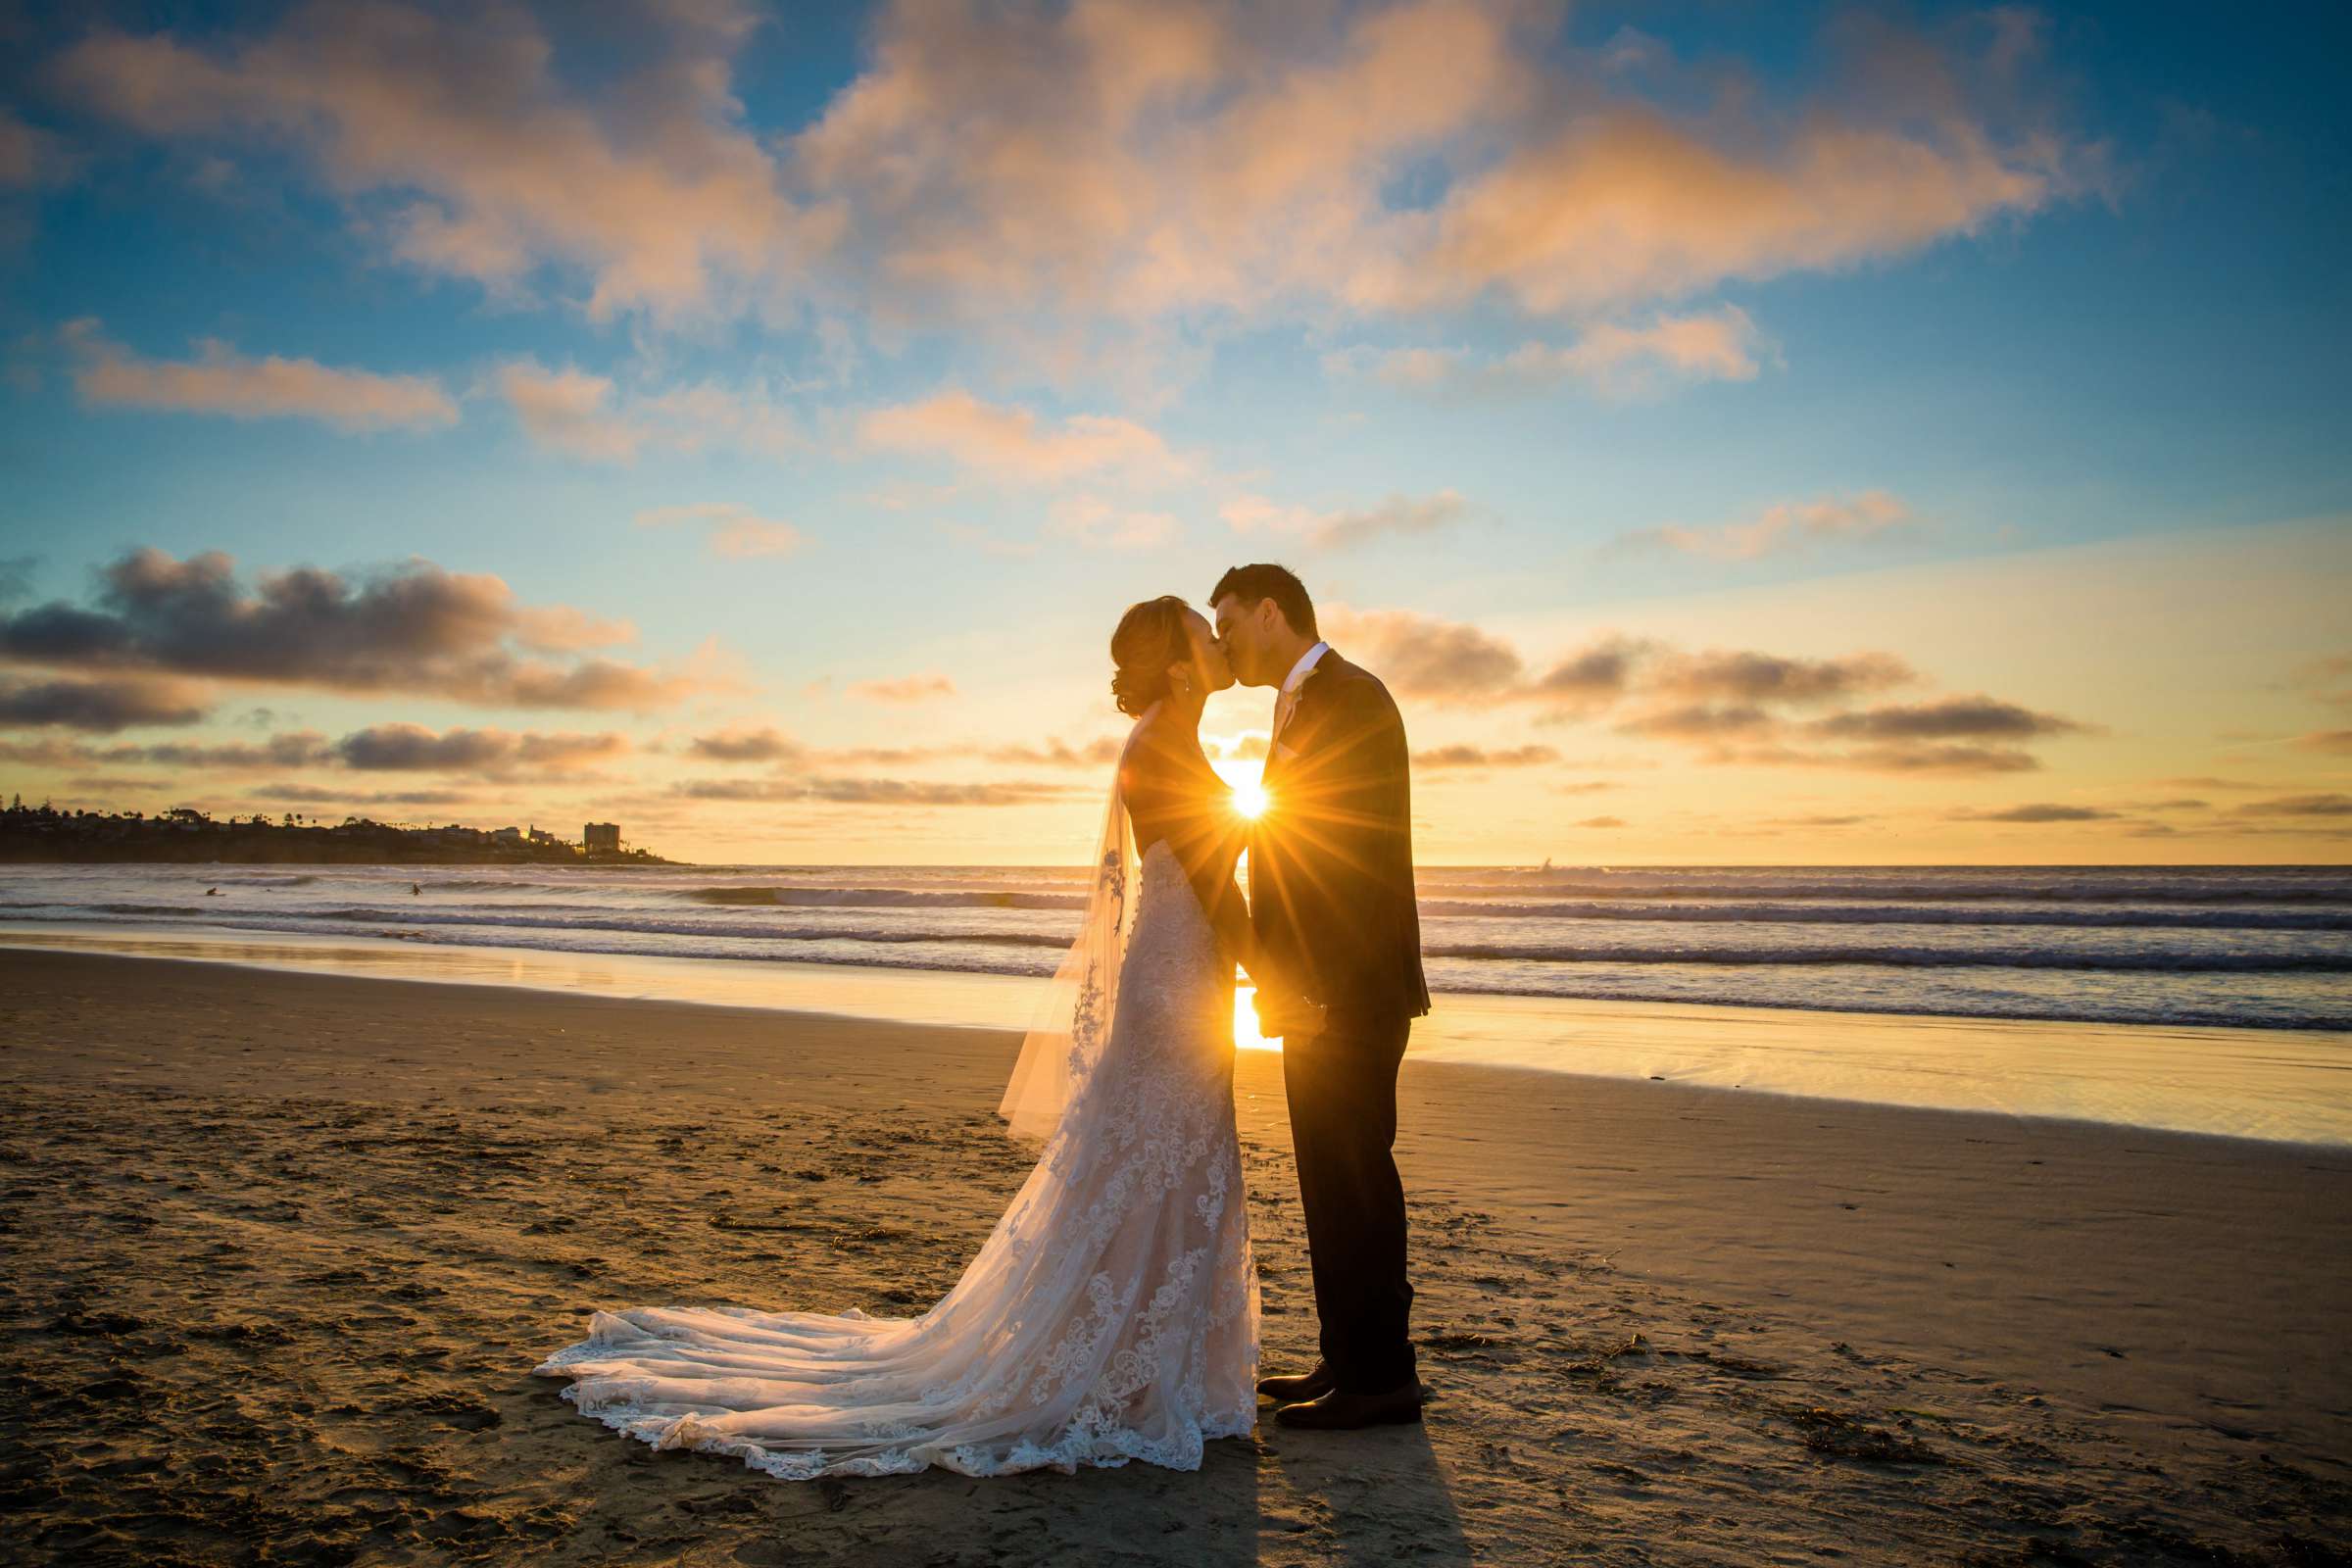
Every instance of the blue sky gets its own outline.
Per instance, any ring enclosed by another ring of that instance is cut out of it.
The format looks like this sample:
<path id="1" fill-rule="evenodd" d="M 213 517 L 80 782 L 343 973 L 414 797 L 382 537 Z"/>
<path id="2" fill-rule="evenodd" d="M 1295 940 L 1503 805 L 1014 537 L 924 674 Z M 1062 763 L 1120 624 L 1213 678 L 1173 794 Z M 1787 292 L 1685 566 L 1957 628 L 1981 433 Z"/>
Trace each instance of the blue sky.
<path id="1" fill-rule="evenodd" d="M 1424 854 L 1463 860 L 2340 859 L 2346 741 L 2346 137 L 2325 7 L 2233 25 L 2196 9 L 1399 6 L 754 9 L 699 0 L 583 8 L 146 7 L 0 19 L 1 556 L 21 563 L 0 649 L 0 735 L 14 787 L 86 807 L 343 811 L 465 821 L 623 814 L 638 839 L 702 859 L 1054 859 L 1083 837 L 1101 784 L 1082 748 L 1115 732 L 1102 647 L 1120 608 L 1152 593 L 1199 594 L 1234 560 L 1285 559 L 1333 611 L 1334 640 L 1392 677 L 1416 740 L 1514 759 L 1427 769 Z M 284 645 L 311 667 L 230 651 L 276 571 L 337 571 L 345 598 Z M 133 551 L 232 558 L 235 590 L 203 614 L 104 588 Z M 465 601 L 446 642 L 399 637 L 335 669 L 316 640 L 384 636 L 368 587 L 407 579 Z M 635 672 L 534 697 L 481 662 Z M 43 634 L 58 604 L 109 619 L 105 654 Z M 1215 738 L 1241 752 L 1265 704 L 1235 692 L 1210 710 Z M 514 617 L 555 606 L 623 628 L 551 640 Z M 1583 658 L 1605 670 L 1565 701 L 1547 675 Z M 2135 671 L 2203 672 L 2150 692 Z"/>

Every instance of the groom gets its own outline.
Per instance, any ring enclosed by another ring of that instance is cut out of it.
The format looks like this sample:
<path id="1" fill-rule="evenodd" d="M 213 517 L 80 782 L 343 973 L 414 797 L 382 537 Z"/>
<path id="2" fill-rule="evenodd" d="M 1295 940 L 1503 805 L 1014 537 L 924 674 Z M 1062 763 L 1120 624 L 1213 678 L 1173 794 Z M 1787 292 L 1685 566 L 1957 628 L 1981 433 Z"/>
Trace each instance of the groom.
<path id="1" fill-rule="evenodd" d="M 1333 1430 L 1420 1420 L 1422 1396 L 1409 1332 L 1405 1207 L 1392 1151 L 1396 1130 L 1396 1081 L 1412 1018 L 1431 1009 L 1421 962 L 1410 840 L 1409 753 L 1398 710 L 1381 682 L 1319 640 L 1312 604 L 1300 580 L 1279 564 L 1250 564 L 1228 569 L 1210 596 L 1217 635 L 1240 683 L 1279 689 L 1263 785 L 1268 801 L 1249 843 L 1251 918 L 1263 960 L 1257 999 L 1261 1032 L 1284 1040 L 1283 1065 L 1321 1336 L 1321 1358 L 1310 1372 L 1259 1381 L 1284 1426 Z"/>

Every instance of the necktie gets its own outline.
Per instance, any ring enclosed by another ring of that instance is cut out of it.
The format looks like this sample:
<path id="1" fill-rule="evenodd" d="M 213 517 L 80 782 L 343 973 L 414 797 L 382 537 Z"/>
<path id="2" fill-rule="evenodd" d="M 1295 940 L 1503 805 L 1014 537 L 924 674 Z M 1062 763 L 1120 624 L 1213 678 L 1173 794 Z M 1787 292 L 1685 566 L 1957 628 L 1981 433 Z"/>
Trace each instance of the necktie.
<path id="1" fill-rule="evenodd" d="M 1279 696 L 1273 725 L 1272 738 L 1278 740 L 1286 727 L 1296 708 L 1298 697 L 1298 688 L 1294 687 L 1283 691 Z"/>

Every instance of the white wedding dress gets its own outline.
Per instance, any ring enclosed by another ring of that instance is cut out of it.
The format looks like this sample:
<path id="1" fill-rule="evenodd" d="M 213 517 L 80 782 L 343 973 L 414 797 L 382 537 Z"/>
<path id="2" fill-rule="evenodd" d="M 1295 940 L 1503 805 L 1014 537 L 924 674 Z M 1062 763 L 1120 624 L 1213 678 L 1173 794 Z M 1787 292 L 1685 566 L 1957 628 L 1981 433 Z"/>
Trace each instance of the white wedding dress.
<path id="1" fill-rule="evenodd" d="M 587 1340 L 552 1353 L 534 1371 L 576 1380 L 563 1394 L 584 1413 L 653 1446 L 729 1453 L 779 1479 L 906 1473 L 936 1465 L 971 1476 L 1144 1461 L 1197 1470 L 1207 1439 L 1246 1434 L 1254 1424 L 1260 1302 L 1245 1209 L 1231 1085 L 1233 973 L 1181 863 L 1163 839 L 1137 859 L 1116 784 L 1084 934 L 1057 976 L 1059 1014 L 1031 1033 L 1002 1108 L 1014 1133 L 1048 1135 L 1040 1160 L 956 1285 L 930 1310 L 912 1319 L 692 1305 L 593 1312 Z"/>

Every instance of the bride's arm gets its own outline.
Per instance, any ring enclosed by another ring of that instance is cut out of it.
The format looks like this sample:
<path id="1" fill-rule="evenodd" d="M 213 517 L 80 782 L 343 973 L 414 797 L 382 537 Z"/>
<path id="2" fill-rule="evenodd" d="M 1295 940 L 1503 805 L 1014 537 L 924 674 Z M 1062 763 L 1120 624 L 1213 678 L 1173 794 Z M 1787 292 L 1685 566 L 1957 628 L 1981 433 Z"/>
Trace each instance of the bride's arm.
<path id="1" fill-rule="evenodd" d="M 1225 954 L 1255 975 L 1259 956 L 1248 908 L 1236 877 L 1236 865 L 1247 839 L 1246 823 L 1233 807 L 1230 787 L 1193 750 L 1177 741 L 1149 733 L 1131 755 L 1135 767 L 1129 782 L 1130 807 L 1143 803 L 1137 818 L 1140 840 L 1147 822 L 1170 844 Z"/>

